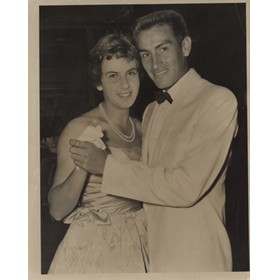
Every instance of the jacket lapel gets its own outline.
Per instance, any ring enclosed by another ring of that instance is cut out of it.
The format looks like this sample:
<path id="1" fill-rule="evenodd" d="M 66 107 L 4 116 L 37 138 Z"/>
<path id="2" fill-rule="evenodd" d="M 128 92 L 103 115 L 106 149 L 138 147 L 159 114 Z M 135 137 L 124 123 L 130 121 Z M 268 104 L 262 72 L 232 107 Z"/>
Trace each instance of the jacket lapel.
<path id="1" fill-rule="evenodd" d="M 142 159 L 143 163 L 148 164 L 149 164 L 150 160 L 149 162 L 150 157 L 148 154 L 148 148 L 151 130 L 152 124 L 152 120 L 155 107 L 156 103 L 155 102 L 151 104 L 150 104 L 145 113 L 143 119 L 143 125 L 142 129 L 143 131 L 142 150 Z"/>
<path id="2" fill-rule="evenodd" d="M 177 114 L 182 107 L 193 99 L 197 92 L 195 89 L 199 87 L 199 82 L 201 78 L 199 74 L 193 69 L 191 69 L 189 75 L 185 77 L 185 79 L 178 89 L 177 95 L 174 99 L 172 104 L 167 104 L 171 106 L 166 115 L 157 140 L 157 144 L 149 157 L 148 161 L 150 165 L 157 164 L 162 151 L 168 154 L 168 151 L 164 150 L 164 143 L 168 143 L 168 142 L 172 141 L 173 137 L 177 137 L 175 135 L 171 135 L 170 130 L 173 126 L 180 125 L 180 120 L 177 120 Z M 152 133 L 149 131 L 149 135 Z M 151 130 L 151 123 L 150 128 Z"/>

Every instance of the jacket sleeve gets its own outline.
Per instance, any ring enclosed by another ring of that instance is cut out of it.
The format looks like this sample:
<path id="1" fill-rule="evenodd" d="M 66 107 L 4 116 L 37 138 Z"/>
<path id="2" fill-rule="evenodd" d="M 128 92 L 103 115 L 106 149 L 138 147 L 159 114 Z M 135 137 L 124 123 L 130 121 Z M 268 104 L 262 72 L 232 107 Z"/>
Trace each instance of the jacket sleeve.
<path id="1" fill-rule="evenodd" d="M 237 130 L 237 103 L 233 94 L 222 94 L 214 94 L 201 106 L 198 118 L 192 133 L 191 140 L 188 144 L 188 149 L 182 148 L 187 146 L 178 147 L 183 155 L 179 161 L 171 167 L 167 167 L 161 164 L 151 167 L 141 162 L 126 160 L 119 160 L 112 155 L 108 156 L 105 167 L 102 187 L 102 191 L 114 195 L 121 196 L 154 204 L 176 207 L 190 207 L 196 203 L 209 189 L 217 177 L 227 157 L 233 139 Z"/>

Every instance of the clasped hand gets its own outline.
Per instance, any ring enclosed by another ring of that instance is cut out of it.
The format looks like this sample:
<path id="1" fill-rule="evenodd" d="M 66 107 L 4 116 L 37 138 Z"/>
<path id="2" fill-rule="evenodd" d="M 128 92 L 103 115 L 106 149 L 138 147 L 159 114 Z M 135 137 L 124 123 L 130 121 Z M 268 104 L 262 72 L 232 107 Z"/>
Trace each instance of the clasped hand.
<path id="1" fill-rule="evenodd" d="M 106 160 L 108 155 L 108 151 L 106 150 L 104 151 L 97 147 L 93 144 L 89 142 L 77 140 L 70 140 L 70 145 L 71 145 L 70 149 L 71 157 L 74 161 L 75 165 L 88 172 L 92 174 L 103 174 L 104 169 Z"/>

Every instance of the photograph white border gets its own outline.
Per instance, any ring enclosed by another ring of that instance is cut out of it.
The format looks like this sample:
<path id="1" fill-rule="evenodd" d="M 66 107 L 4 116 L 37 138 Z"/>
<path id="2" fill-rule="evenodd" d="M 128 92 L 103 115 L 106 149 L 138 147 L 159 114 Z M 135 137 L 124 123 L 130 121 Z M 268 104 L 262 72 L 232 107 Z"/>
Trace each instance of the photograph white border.
<path id="1" fill-rule="evenodd" d="M 189 3 L 232 3 L 232 1 L 209 1 L 205 0 L 195 1 L 158 1 L 154 2 L 148 1 L 123 1 L 80 1 L 76 0 L 52 1 L 33 1 L 29 0 L 29 14 L 28 18 L 29 26 L 29 73 L 28 77 L 29 89 L 29 178 L 29 198 L 28 202 L 29 206 L 29 219 L 28 223 L 29 231 L 29 256 L 28 260 L 29 264 L 29 279 L 54 279 L 77 279 L 81 280 L 86 279 L 139 279 L 193 279 L 198 280 L 203 279 L 212 280 L 228 279 L 230 280 L 249 279 L 249 272 L 215 273 L 206 273 L 154 274 L 100 274 L 88 275 L 84 274 L 74 275 L 42 275 L 40 271 L 40 262 L 41 258 L 40 253 L 40 199 L 38 199 L 40 195 L 40 191 L 39 187 L 40 183 L 39 138 L 39 56 L 39 42 L 38 38 L 39 30 L 39 6 L 46 5 L 74 5 L 97 4 L 157 4 L 166 3 L 170 4 Z M 233 1 L 236 3 L 243 3 L 247 1 Z M 249 23 L 247 29 L 247 35 L 249 30 Z"/>

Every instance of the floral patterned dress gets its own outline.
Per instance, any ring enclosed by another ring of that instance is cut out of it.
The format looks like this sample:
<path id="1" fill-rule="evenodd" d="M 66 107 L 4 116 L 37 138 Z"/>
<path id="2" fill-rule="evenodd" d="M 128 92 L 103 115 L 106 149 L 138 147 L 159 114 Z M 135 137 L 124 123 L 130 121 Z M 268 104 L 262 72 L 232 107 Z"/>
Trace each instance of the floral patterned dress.
<path id="1" fill-rule="evenodd" d="M 119 197 L 109 195 L 101 192 L 102 177 L 91 175 L 83 196 L 80 206 L 73 211 L 70 215 L 65 218 L 64 222 L 71 224 L 65 236 L 57 250 L 49 270 L 48 274 L 64 273 L 145 273 L 148 269 L 147 241 L 146 230 L 146 219 L 141 202 Z M 128 158 L 134 160 L 139 160 L 141 151 L 138 147 L 130 149 L 123 149 L 110 147 L 111 153 L 121 158 Z"/>

